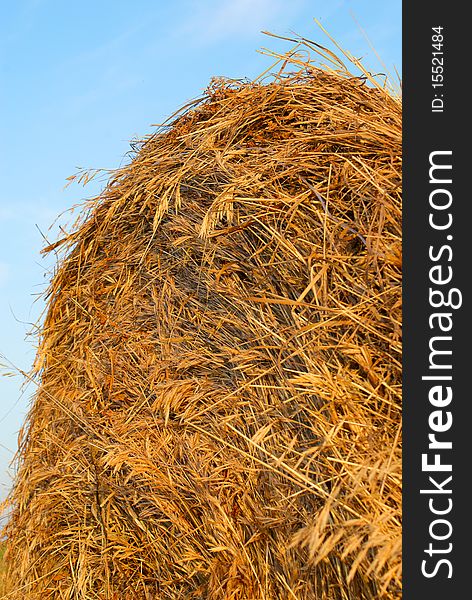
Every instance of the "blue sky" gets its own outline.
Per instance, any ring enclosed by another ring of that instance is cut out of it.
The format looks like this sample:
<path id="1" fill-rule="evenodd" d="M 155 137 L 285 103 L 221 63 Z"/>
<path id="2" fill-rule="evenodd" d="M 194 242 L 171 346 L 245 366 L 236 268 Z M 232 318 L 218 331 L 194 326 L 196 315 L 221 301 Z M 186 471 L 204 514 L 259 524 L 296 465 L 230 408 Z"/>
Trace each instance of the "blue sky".
<path id="1" fill-rule="evenodd" d="M 116 168 L 126 160 L 130 140 L 152 132 L 152 124 L 160 123 L 191 98 L 199 97 L 212 76 L 256 77 L 270 65 L 272 60 L 256 52 L 263 47 L 286 51 L 291 45 L 260 34 L 263 29 L 286 37 L 297 33 L 327 46 L 328 42 L 312 19 L 316 18 L 343 47 L 364 60 L 375 71 L 384 71 L 361 31 L 362 27 L 390 72 L 401 71 L 401 0 L 382 2 L 363 0 L 177 0 L 173 3 L 157 0 L 82 0 L 76 3 L 59 0 L 0 1 L 0 362 L 7 367 L 0 367 L 0 501 L 8 492 L 12 473 L 8 467 L 34 388 L 21 389 L 22 376 L 8 376 L 15 366 L 28 372 L 34 357 L 34 338 L 27 335 L 44 308 L 39 294 L 44 291 L 53 269 L 52 259 L 39 256 L 45 237 L 53 242 L 58 228 L 48 229 L 59 214 L 84 199 L 98 193 L 103 183 L 95 182 L 84 188 L 73 185 L 64 190 L 66 179 L 79 168 Z M 72 218 L 65 216 L 58 223 L 68 223 Z"/>

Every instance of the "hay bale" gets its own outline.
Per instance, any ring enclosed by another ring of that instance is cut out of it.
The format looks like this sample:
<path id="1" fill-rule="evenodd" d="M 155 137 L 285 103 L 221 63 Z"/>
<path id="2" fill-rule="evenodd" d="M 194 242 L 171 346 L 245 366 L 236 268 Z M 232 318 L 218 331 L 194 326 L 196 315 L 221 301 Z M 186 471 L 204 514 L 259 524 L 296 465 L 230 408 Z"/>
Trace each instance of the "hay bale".
<path id="1" fill-rule="evenodd" d="M 400 527 L 401 255 L 401 108 L 399 100 L 380 87 L 342 71 L 321 69 L 306 61 L 296 73 L 279 75 L 267 83 L 213 81 L 203 98 L 139 144 L 132 162 L 113 173 L 104 192 L 89 204 L 82 219 L 67 237 L 53 246 L 64 250 L 49 290 L 36 366 L 38 386 L 21 443 L 16 483 L 10 499 L 13 513 L 7 527 L 10 599 L 299 599 L 346 599 L 399 598 L 401 573 Z"/>

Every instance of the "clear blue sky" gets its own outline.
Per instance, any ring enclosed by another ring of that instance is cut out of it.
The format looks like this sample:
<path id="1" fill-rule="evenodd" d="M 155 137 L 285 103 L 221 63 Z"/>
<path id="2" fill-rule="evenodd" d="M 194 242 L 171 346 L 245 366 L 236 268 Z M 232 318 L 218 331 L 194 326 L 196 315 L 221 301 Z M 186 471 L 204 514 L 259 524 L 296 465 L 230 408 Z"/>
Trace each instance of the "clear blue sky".
<path id="1" fill-rule="evenodd" d="M 2 0 L 0 8 L 0 353 L 19 368 L 28 371 L 34 358 L 34 339 L 25 337 L 44 308 L 38 294 L 45 289 L 53 265 L 50 259 L 41 258 L 42 234 L 54 241 L 56 233 L 47 231 L 58 214 L 100 190 L 99 182 L 83 188 L 74 185 L 64 190 L 66 178 L 78 168 L 115 168 L 125 161 L 130 139 L 145 135 L 188 100 L 200 96 L 211 76 L 254 77 L 266 70 L 271 60 L 257 53 L 262 46 L 287 50 L 289 45 L 261 34 L 261 29 L 288 36 L 295 32 L 327 46 L 327 41 L 312 19 L 317 18 L 337 41 L 356 56 L 363 57 L 375 72 L 384 70 L 359 29 L 360 25 L 391 72 L 401 71 L 401 0 L 382 2 L 370 0 L 179 0 L 172 2 L 157 0 L 82 0 L 78 3 L 60 0 Z M 17 446 L 17 433 L 23 421 L 34 389 L 29 385 L 21 396 L 22 377 L 0 376 L 0 500 L 6 495 L 12 479 L 8 465 Z"/>

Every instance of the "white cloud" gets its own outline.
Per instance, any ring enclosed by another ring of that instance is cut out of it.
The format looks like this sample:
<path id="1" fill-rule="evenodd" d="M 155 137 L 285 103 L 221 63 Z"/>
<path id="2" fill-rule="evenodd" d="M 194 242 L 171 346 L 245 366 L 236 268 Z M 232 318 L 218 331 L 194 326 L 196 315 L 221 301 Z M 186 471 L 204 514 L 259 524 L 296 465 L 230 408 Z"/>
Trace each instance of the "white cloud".
<path id="1" fill-rule="evenodd" d="M 10 269 L 8 264 L 4 262 L 0 262 L 0 288 L 4 287 L 7 282 L 9 277 L 9 273 Z"/>
<path id="2" fill-rule="evenodd" d="M 187 43 L 190 36 L 191 40 L 206 45 L 218 43 L 231 36 L 249 37 L 259 34 L 261 30 L 269 28 L 280 21 L 282 16 L 287 21 L 287 15 L 299 9 L 301 4 L 301 0 L 295 0 L 289 4 L 281 0 L 227 0 L 218 2 L 192 3 L 192 13 L 178 30 L 178 36 L 185 36 Z"/>
<path id="3" fill-rule="evenodd" d="M 15 217 L 15 211 L 13 205 L 7 204 L 8 203 L 2 204 L 4 203 L 0 204 L 0 223 L 4 221 L 7 221 Z"/>

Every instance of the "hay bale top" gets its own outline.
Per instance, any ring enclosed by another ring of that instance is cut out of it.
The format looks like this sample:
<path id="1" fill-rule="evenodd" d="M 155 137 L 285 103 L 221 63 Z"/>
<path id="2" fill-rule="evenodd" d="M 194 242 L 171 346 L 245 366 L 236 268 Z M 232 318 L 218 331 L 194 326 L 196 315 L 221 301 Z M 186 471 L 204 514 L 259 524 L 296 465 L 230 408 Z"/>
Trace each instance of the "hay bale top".
<path id="1" fill-rule="evenodd" d="M 71 234 L 48 249 L 63 249 L 51 284 L 36 364 L 38 387 L 22 440 L 8 536 L 10 598 L 82 598 L 343 599 L 400 598 L 400 531 L 401 249 L 401 104 L 383 88 L 345 72 L 318 68 L 294 55 L 286 58 L 296 73 L 280 73 L 268 83 L 213 80 L 203 98 L 137 145 L 130 163 L 113 173 L 105 190 L 89 204 Z"/>

